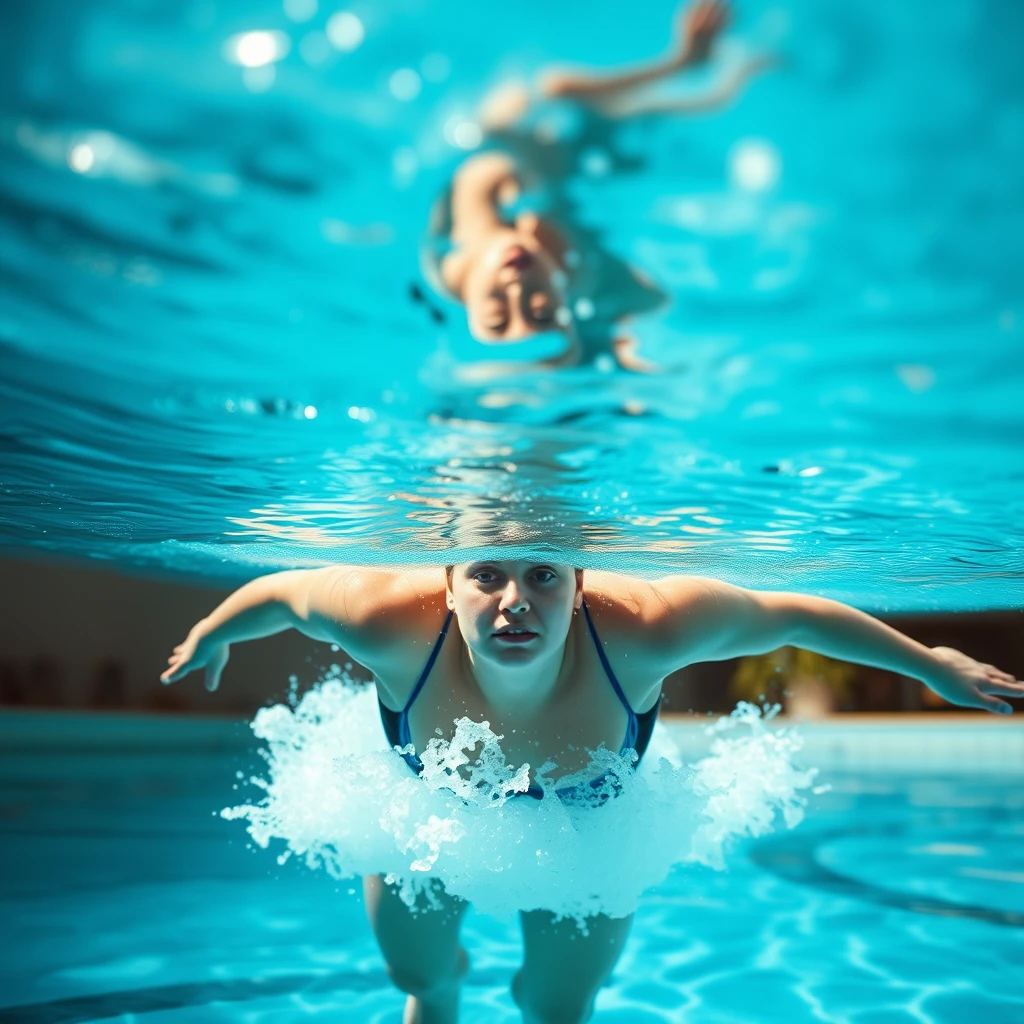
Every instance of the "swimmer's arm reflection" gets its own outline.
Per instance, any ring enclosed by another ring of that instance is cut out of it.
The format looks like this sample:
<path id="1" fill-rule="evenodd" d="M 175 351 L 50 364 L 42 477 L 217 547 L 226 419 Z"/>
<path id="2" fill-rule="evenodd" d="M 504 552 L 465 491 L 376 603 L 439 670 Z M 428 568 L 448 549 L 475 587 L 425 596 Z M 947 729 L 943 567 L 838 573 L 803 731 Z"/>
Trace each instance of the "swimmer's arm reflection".
<path id="1" fill-rule="evenodd" d="M 631 70 L 601 75 L 591 73 L 552 71 L 543 76 L 540 84 L 541 92 L 548 97 L 566 97 L 585 101 L 590 100 L 598 102 L 614 99 L 625 93 L 668 77 L 690 66 L 703 63 L 708 59 L 713 42 L 729 23 L 728 5 L 717 0 L 700 0 L 684 10 L 680 20 L 680 44 L 664 59 L 650 62 Z"/>
<path id="2" fill-rule="evenodd" d="M 333 566 L 322 569 L 285 571 L 257 578 L 242 586 L 192 628 L 185 640 L 175 648 L 160 679 L 165 683 L 174 683 L 191 672 L 205 668 L 206 689 L 216 691 L 233 643 L 265 637 L 293 628 L 316 640 L 339 644 L 352 658 L 373 671 L 386 666 L 396 646 L 389 625 L 390 613 L 404 615 L 409 625 L 421 614 L 430 612 L 418 595 L 430 574 L 346 566 Z"/>
<path id="3" fill-rule="evenodd" d="M 949 647 L 927 647 L 865 613 L 836 601 L 793 593 L 750 591 L 712 580 L 678 576 L 653 584 L 659 600 L 650 617 L 653 655 L 664 660 L 669 672 L 697 661 L 711 661 L 764 653 L 791 644 L 826 656 L 887 670 L 918 679 L 950 703 L 1008 715 L 1013 708 L 999 697 L 1024 698 L 1024 683 L 991 665 L 981 663 Z"/>

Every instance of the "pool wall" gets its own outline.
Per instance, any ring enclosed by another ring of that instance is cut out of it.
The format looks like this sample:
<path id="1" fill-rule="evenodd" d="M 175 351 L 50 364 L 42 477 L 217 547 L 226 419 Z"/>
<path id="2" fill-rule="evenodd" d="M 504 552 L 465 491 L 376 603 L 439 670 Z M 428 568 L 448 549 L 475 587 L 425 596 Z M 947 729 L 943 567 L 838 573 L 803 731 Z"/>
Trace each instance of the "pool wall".
<path id="1" fill-rule="evenodd" d="M 116 572 L 97 564 L 5 558 L 0 559 L 0 676 L 9 675 L 25 703 L 70 707 L 120 706 L 153 711 L 191 711 L 249 717 L 261 706 L 285 698 L 292 675 L 301 688 L 318 680 L 324 667 L 344 659 L 342 654 L 291 631 L 256 643 L 234 645 L 223 685 L 216 694 L 206 693 L 198 676 L 170 689 L 156 682 L 172 647 L 182 640 L 190 626 L 209 612 L 229 591 L 192 582 L 159 580 Z M 887 620 L 924 643 L 951 645 L 1024 677 L 1024 611 L 886 616 Z M 664 712 L 728 712 L 734 703 L 729 693 L 732 662 L 696 664 L 668 678 Z M 860 670 L 850 710 L 922 711 L 922 687 L 915 681 L 874 670 Z M 0 704 L 14 702 L 2 692 L 9 684 L 0 678 Z"/>
<path id="2" fill-rule="evenodd" d="M 172 757 L 180 764 L 190 759 L 216 764 L 220 758 L 226 767 L 248 761 L 251 770 L 259 767 L 258 743 L 243 719 L 187 715 L 152 715 L 128 712 L 82 712 L 27 710 L 0 711 L 0 773 L 28 771 L 51 756 L 74 759 L 75 771 L 102 774 L 104 762 L 120 766 L 127 755 L 155 767 Z M 1024 716 L 999 718 L 978 712 L 940 715 L 841 715 L 824 721 L 799 723 L 783 718 L 776 720 L 780 728 L 798 727 L 804 743 L 800 761 L 825 771 L 1024 775 Z M 689 760 L 700 758 L 709 750 L 714 737 L 708 735 L 709 717 L 668 715 L 661 718 Z"/>

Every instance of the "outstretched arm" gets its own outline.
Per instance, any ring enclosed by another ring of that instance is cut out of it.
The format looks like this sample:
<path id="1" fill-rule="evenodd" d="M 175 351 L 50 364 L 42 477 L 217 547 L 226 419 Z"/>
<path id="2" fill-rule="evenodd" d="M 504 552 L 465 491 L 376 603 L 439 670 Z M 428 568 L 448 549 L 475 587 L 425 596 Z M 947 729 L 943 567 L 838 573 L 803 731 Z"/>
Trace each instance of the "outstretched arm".
<path id="1" fill-rule="evenodd" d="M 160 679 L 165 683 L 174 683 L 196 669 L 205 668 L 207 690 L 216 690 L 232 643 L 269 636 L 294 627 L 313 639 L 337 643 L 359 661 L 371 661 L 387 639 L 382 633 L 380 610 L 390 600 L 400 577 L 394 571 L 363 569 L 347 566 L 333 566 L 322 569 L 287 571 L 260 577 L 242 586 L 192 628 L 185 640 L 175 648 Z"/>
<path id="2" fill-rule="evenodd" d="M 652 61 L 631 69 L 605 74 L 574 72 L 550 72 L 543 76 L 540 87 L 543 94 L 549 97 L 567 97 L 601 104 L 614 101 L 633 90 L 665 78 L 687 67 L 705 62 L 708 58 L 714 40 L 725 28 L 729 19 L 728 7 L 722 0 L 699 0 L 685 9 L 681 18 L 681 40 L 676 50 L 664 58 Z"/>
<path id="3" fill-rule="evenodd" d="M 707 113 L 723 108 L 737 100 L 750 80 L 762 72 L 779 65 L 778 58 L 772 55 L 754 55 L 744 59 L 726 73 L 706 91 L 694 95 L 676 96 L 656 96 L 641 95 L 623 104 L 621 111 L 622 116 L 667 115 L 679 114 L 692 115 Z"/>
<path id="4" fill-rule="evenodd" d="M 868 615 L 838 602 L 794 593 L 749 591 L 715 581 L 675 576 L 652 584 L 657 597 L 652 605 L 653 649 L 675 669 L 689 663 L 764 653 L 789 644 L 828 656 L 892 671 L 918 679 L 950 703 L 1007 714 L 1013 710 L 1001 697 L 1024 698 L 1024 684 L 1006 673 L 947 647 L 928 648 Z"/>

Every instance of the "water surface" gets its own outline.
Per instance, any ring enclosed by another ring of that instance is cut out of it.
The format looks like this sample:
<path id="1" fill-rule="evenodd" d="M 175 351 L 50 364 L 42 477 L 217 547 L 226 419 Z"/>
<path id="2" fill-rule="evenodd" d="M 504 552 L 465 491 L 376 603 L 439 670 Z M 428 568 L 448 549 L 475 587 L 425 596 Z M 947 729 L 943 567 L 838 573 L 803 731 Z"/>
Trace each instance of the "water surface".
<path id="1" fill-rule="evenodd" d="M 945 0 L 920 13 L 894 6 L 742 3 L 725 53 L 772 47 L 789 61 L 722 115 L 629 125 L 617 142 L 642 163 L 632 175 L 603 175 L 600 154 L 584 163 L 571 190 L 587 223 L 672 295 L 672 304 L 633 325 L 659 375 L 625 374 L 606 365 L 482 386 L 453 384 L 452 367 L 495 355 L 470 339 L 457 307 L 438 299 L 444 325 L 409 298 L 428 209 L 461 159 L 476 102 L 491 84 L 555 59 L 606 66 L 663 51 L 674 5 L 609 3 L 595 20 L 585 4 L 525 2 L 497 13 L 473 3 L 394 0 L 354 8 L 327 34 L 339 5 L 265 2 L 20 2 L 4 6 L 0 111 L 0 541 L 9 546 L 98 558 L 161 572 L 237 578 L 256 570 L 324 561 L 436 560 L 478 547 L 555 545 L 586 565 L 704 572 L 746 584 L 802 587 L 882 609 L 1018 606 L 1022 599 L 1024 312 L 1022 281 L 1024 102 L 1019 56 L 1024 14 L 1014 5 Z M 226 57 L 228 40 L 246 31 L 281 32 L 286 55 L 254 76 Z"/>

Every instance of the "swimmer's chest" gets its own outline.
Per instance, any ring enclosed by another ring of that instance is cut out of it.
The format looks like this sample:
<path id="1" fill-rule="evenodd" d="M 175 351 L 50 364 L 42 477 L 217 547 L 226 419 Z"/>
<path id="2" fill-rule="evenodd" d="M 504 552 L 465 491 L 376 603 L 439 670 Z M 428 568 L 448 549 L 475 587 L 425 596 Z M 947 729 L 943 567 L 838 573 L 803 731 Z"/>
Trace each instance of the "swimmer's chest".
<path id="1" fill-rule="evenodd" d="M 431 739 L 440 738 L 450 742 L 455 730 L 454 722 L 464 717 L 474 721 L 487 721 L 494 733 L 502 737 L 500 744 L 508 762 L 517 767 L 526 762 L 535 770 L 548 761 L 554 762 L 558 769 L 549 773 L 555 779 L 583 768 L 591 761 L 590 753 L 602 745 L 614 752 L 618 752 L 625 736 L 628 722 L 627 712 L 615 693 L 593 650 L 582 655 L 573 680 L 543 705 L 527 716 L 511 712 L 503 714 L 488 704 L 477 687 L 462 676 L 457 666 L 442 655 L 409 712 L 410 731 L 416 751 L 422 751 Z"/>

